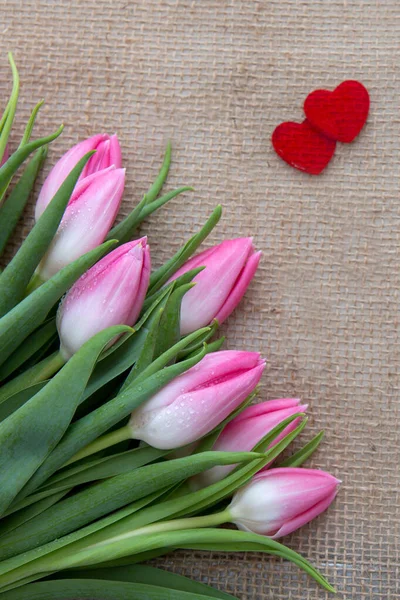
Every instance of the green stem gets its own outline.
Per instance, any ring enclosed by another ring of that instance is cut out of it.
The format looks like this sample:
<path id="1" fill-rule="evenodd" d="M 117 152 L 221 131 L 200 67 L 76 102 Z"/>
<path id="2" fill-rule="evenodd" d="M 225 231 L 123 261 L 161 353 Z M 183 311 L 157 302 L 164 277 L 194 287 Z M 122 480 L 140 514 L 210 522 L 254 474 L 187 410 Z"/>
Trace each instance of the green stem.
<path id="1" fill-rule="evenodd" d="M 109 447 L 132 438 L 131 430 L 129 426 L 127 425 L 122 428 L 100 437 L 96 440 L 80 450 L 67 462 L 63 465 L 65 466 L 94 454 Z"/>
<path id="2" fill-rule="evenodd" d="M 165 533 L 171 531 L 177 531 L 187 529 L 193 529 L 218 526 L 232 521 L 231 520 L 230 510 L 226 509 L 218 513 L 211 514 L 194 517 L 191 517 L 155 523 L 135 530 L 109 540 L 105 543 L 139 535 L 150 535 L 156 533 Z"/>
<path id="3" fill-rule="evenodd" d="M 35 272 L 32 277 L 26 289 L 25 293 L 25 297 L 26 297 L 36 290 L 38 288 L 44 283 L 44 281 L 37 272 Z"/>
<path id="4" fill-rule="evenodd" d="M 50 378 L 64 366 L 65 360 L 59 351 L 57 351 L 40 362 L 11 380 L 1 387 L 0 392 L 0 405 L 7 400 L 7 399 L 30 386 Z"/>
<path id="5" fill-rule="evenodd" d="M 169 532 L 190 531 L 218 526 L 231 521 L 231 513 L 227 509 L 218 513 L 195 517 L 178 519 L 156 523 L 112 537 L 96 543 L 89 543 L 84 540 L 43 557 L 45 569 L 57 570 L 101 562 L 103 558 L 107 556 L 110 548 L 113 557 L 113 551 L 117 548 L 123 547 L 125 543 L 133 544 L 134 549 L 133 554 L 140 551 L 141 546 L 154 537 L 158 540 L 163 539 L 163 535 Z M 139 538 L 131 543 L 132 538 Z M 40 558 L 37 563 L 40 565 Z"/>

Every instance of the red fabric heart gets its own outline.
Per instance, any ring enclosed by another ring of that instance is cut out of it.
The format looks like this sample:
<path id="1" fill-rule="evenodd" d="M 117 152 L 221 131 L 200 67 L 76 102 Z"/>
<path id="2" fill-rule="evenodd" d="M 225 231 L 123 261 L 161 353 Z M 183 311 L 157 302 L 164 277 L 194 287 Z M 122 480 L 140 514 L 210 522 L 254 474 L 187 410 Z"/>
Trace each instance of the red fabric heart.
<path id="1" fill-rule="evenodd" d="M 317 175 L 326 167 L 333 155 L 336 147 L 336 142 L 321 134 L 309 125 L 307 119 L 303 123 L 285 122 L 276 127 L 272 135 L 272 143 L 277 154 L 290 165 L 307 173 Z"/>
<path id="2" fill-rule="evenodd" d="M 337 141 L 348 143 L 352 141 L 360 132 L 366 121 L 368 115 L 370 102 L 368 92 L 362 84 L 356 81 L 350 80 L 342 82 L 333 92 L 326 90 L 317 90 L 309 94 L 304 103 L 304 110 L 307 118 L 312 125 L 327 136 Z"/>

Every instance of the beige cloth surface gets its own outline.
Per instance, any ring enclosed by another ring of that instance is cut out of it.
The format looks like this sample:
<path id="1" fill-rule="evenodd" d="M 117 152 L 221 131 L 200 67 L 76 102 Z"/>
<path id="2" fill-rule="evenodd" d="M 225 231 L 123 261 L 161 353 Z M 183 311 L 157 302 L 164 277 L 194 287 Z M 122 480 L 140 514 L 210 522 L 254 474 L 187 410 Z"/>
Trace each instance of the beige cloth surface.
<path id="1" fill-rule="evenodd" d="M 9 76 L 5 52 L 13 49 L 22 81 L 19 129 L 36 99 L 46 98 L 35 134 L 51 132 L 62 120 L 67 127 L 61 139 L 52 145 L 45 172 L 72 142 L 99 131 L 118 132 L 122 142 L 128 181 L 123 210 L 133 207 L 156 174 L 167 138 L 173 141 L 173 163 L 167 187 L 192 184 L 197 192 L 177 198 L 142 228 L 149 236 L 155 265 L 168 256 L 203 222 L 217 202 L 224 204 L 225 218 L 207 243 L 215 243 L 227 236 L 253 235 L 265 258 L 244 302 L 225 327 L 229 347 L 261 351 L 269 359 L 260 399 L 295 395 L 310 403 L 310 426 L 304 440 L 323 427 L 327 430 L 325 442 L 310 464 L 327 469 L 344 481 L 335 505 L 326 514 L 283 541 L 306 556 L 337 586 L 341 599 L 400 599 L 399 372 L 400 115 L 400 4 L 396 1 L 330 0 L 189 0 L 86 0 L 3 0 L 0 7 L 0 78 L 2 91 Z M 302 104 L 308 92 L 319 87 L 331 88 L 348 78 L 360 79 L 370 91 L 372 104 L 367 125 L 353 145 L 339 145 L 334 159 L 323 174 L 315 178 L 290 168 L 275 155 L 269 139 L 275 126 L 283 120 L 302 120 Z M 328 596 L 294 566 L 262 555 L 180 552 L 157 563 L 227 590 L 246 600 L 321 600 Z M 28 214 L 24 230 L 32 222 Z"/>

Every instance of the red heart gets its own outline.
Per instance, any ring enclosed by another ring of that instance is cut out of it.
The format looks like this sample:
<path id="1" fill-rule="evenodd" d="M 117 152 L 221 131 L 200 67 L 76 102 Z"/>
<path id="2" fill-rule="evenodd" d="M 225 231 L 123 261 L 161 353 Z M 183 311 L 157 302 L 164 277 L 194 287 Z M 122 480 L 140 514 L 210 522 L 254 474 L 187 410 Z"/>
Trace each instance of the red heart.
<path id="1" fill-rule="evenodd" d="M 370 102 L 368 92 L 362 84 L 356 81 L 349 80 L 342 83 L 332 92 L 325 90 L 317 90 L 309 94 L 304 103 L 304 110 L 307 118 L 312 125 L 327 136 L 338 141 L 348 143 L 352 141 L 360 132 L 366 121 L 368 115 Z"/>
<path id="2" fill-rule="evenodd" d="M 276 127 L 272 135 L 272 143 L 277 154 L 290 165 L 307 173 L 317 175 L 326 167 L 333 155 L 336 147 L 336 142 L 321 134 L 310 126 L 306 119 L 303 123 L 285 122 Z"/>

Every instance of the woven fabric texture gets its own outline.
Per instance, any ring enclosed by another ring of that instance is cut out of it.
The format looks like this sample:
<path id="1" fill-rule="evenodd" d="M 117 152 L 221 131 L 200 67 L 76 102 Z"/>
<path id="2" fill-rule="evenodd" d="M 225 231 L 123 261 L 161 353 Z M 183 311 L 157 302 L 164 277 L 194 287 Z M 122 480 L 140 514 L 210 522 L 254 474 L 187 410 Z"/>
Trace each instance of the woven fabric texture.
<path id="1" fill-rule="evenodd" d="M 51 148 L 45 172 L 69 145 L 98 131 L 118 132 L 122 143 L 128 182 L 123 212 L 127 212 L 141 197 L 158 170 L 167 138 L 173 142 L 173 164 L 166 188 L 192 184 L 197 192 L 178 197 L 141 228 L 149 237 L 155 266 L 172 254 L 186 238 L 200 226 L 218 202 L 224 205 L 225 217 L 207 243 L 216 243 L 227 237 L 251 235 L 264 254 L 261 267 L 241 307 L 224 327 L 228 347 L 261 351 L 268 361 L 260 399 L 297 395 L 310 404 L 310 426 L 303 440 L 325 427 L 326 441 L 309 464 L 327 469 L 344 481 L 336 503 L 326 514 L 283 541 L 306 556 L 329 577 L 343 599 L 393 600 L 400 598 L 399 373 L 400 115 L 400 76 L 399 65 L 400 12 L 397 0 L 163 0 L 6 0 L 0 6 L 1 76 L 2 104 L 10 81 L 5 50 L 14 50 L 22 81 L 19 123 L 14 135 L 15 144 L 34 101 L 47 99 L 34 133 L 44 135 L 64 121 L 65 133 Z M 307 94 L 318 87 L 332 89 L 345 79 L 360 79 L 371 93 L 371 109 L 366 127 L 352 145 L 338 144 L 335 156 L 322 175 L 313 177 L 292 169 L 276 156 L 269 141 L 273 130 L 283 120 L 303 120 L 302 105 Z M 294 566 L 262 555 L 178 552 L 156 563 L 231 592 L 245 600 L 322 600 L 329 597 Z M 33 211 L 29 211 L 10 248 L 11 253 L 31 226 Z"/>

